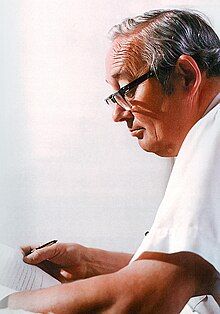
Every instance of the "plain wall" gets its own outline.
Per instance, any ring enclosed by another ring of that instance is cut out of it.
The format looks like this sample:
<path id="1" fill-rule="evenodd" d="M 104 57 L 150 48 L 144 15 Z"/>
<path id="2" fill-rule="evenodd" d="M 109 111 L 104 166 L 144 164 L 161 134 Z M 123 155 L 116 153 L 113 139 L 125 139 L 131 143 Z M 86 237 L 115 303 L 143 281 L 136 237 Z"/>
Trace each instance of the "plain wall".
<path id="1" fill-rule="evenodd" d="M 172 166 L 172 160 L 155 156 L 140 149 L 136 140 L 129 135 L 125 125 L 112 123 L 111 114 L 103 100 L 112 91 L 105 82 L 104 58 L 109 43 L 106 35 L 109 28 L 128 16 L 132 16 L 150 9 L 172 7 L 172 1 L 92 0 L 70 1 L 62 0 L 1 0 L 0 21 L 1 52 L 0 93 L 1 104 L 0 159 L 0 234 L 1 242 L 14 246 L 24 243 L 43 242 L 56 238 L 60 241 L 74 241 L 90 246 L 95 246 L 113 250 L 134 251 L 153 222 L 156 210 L 163 196 Z M 219 32 L 220 27 L 218 15 L 219 1 L 193 1 L 193 7 L 189 1 L 175 1 L 175 7 L 199 9 L 208 15 L 215 29 Z"/>

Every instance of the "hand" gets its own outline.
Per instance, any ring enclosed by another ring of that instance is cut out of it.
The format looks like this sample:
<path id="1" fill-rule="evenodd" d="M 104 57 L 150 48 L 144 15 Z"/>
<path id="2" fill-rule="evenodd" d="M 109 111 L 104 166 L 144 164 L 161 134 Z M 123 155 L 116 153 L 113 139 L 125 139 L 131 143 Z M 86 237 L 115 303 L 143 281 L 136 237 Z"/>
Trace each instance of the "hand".
<path id="1" fill-rule="evenodd" d="M 111 252 L 95 248 L 88 248 L 78 244 L 67 244 L 57 243 L 50 246 L 35 250 L 33 253 L 29 254 L 31 250 L 32 250 L 38 246 L 26 246 L 22 248 L 24 255 L 25 255 L 24 260 L 26 263 L 33 264 L 38 266 L 62 282 L 68 282 L 79 279 L 83 279 L 99 275 L 111 273 L 115 272 L 124 267 L 128 264 L 132 256 L 130 253 Z"/>
<path id="2" fill-rule="evenodd" d="M 23 252 L 24 256 L 24 262 L 38 266 L 51 275 L 63 283 L 66 282 L 70 282 L 77 279 L 86 278 L 86 262 L 85 264 L 86 247 L 78 244 L 58 243 L 35 250 L 34 249 L 38 246 L 27 245 L 21 248 Z M 31 254 L 28 253 L 34 250 Z"/>

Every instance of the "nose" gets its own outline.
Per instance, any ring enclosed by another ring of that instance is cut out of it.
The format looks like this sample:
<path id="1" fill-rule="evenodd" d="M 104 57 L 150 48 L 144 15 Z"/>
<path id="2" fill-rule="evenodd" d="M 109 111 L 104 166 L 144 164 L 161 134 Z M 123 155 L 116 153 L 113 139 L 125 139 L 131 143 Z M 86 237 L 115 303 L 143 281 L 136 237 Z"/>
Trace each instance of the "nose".
<path id="1" fill-rule="evenodd" d="M 119 122 L 128 121 L 132 119 L 133 119 L 133 115 L 130 110 L 127 110 L 116 104 L 116 105 L 113 112 L 112 117 L 114 122 Z"/>

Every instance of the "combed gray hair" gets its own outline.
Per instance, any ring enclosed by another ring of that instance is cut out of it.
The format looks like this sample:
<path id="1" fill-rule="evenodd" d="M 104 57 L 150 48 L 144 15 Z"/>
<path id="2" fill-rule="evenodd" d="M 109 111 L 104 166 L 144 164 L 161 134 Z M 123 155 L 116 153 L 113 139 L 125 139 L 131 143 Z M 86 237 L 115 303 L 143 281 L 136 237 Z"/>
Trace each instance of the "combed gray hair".
<path id="1" fill-rule="evenodd" d="M 165 91 L 169 93 L 173 90 L 170 84 L 170 79 L 172 72 L 179 57 L 183 54 L 190 55 L 197 63 L 201 71 L 205 71 L 208 77 L 220 75 L 220 41 L 217 35 L 212 28 L 198 13 L 186 10 L 153 10 L 132 18 L 127 18 L 120 24 L 116 25 L 109 31 L 109 35 L 112 40 L 119 37 L 126 37 L 129 39 L 133 38 L 136 42 L 139 41 L 140 64 L 147 64 L 156 75 L 163 86 Z"/>

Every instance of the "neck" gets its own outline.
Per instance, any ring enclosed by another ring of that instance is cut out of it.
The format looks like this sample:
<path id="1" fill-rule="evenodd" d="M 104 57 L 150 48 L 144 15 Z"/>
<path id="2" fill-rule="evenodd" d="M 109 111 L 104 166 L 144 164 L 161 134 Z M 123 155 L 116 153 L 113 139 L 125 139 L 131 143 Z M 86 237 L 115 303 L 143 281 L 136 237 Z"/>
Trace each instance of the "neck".
<path id="1" fill-rule="evenodd" d="M 209 78 L 204 78 L 199 91 L 198 96 L 199 110 L 199 114 L 201 118 L 210 104 L 215 97 L 220 91 L 220 77 L 213 77 Z"/>

